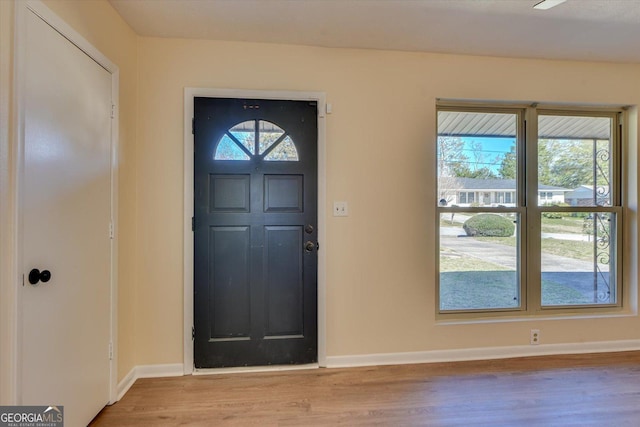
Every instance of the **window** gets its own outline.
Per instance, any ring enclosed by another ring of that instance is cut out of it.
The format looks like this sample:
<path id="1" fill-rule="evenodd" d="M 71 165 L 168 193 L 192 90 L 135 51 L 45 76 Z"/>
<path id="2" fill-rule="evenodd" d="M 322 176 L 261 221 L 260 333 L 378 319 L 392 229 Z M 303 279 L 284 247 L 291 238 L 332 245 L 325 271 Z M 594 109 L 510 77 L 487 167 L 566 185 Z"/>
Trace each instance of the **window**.
<path id="1" fill-rule="evenodd" d="M 512 203 L 513 198 L 512 196 L 512 192 L 496 192 L 495 197 L 495 202 L 499 204 L 507 204 Z"/>
<path id="2" fill-rule="evenodd" d="M 289 135 L 277 125 L 268 121 L 260 120 L 252 120 L 237 124 L 231 128 L 221 137 L 216 146 L 214 160 L 226 160 L 241 161 L 256 158 L 268 161 L 299 161 L 295 144 Z"/>
<path id="3" fill-rule="evenodd" d="M 459 192 L 458 201 L 461 204 L 471 204 L 475 202 L 475 193 L 473 192 Z"/>
<path id="4" fill-rule="evenodd" d="M 437 167 L 438 179 L 437 200 L 448 202 L 439 204 L 438 308 L 440 313 L 489 312 L 523 312 L 530 313 L 621 307 L 621 285 L 619 280 L 621 220 L 622 213 L 620 175 L 620 111 L 554 110 L 535 107 L 492 107 L 469 105 L 460 106 L 438 106 Z M 476 191 L 481 199 L 472 198 Z"/>

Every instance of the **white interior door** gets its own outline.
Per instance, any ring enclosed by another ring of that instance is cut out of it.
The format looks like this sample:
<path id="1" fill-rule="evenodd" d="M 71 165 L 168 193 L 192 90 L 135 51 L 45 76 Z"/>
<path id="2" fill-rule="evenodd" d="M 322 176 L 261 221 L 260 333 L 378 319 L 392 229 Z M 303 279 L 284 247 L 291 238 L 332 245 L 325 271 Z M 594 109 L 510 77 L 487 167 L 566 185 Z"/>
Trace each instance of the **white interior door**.
<path id="1" fill-rule="evenodd" d="M 19 379 L 21 404 L 38 405 L 64 405 L 65 425 L 74 426 L 86 425 L 109 401 L 110 372 L 111 242 L 109 233 L 111 218 L 111 141 L 112 75 L 30 10 L 24 16 L 26 26 L 23 56 L 23 78 L 24 159 L 21 190 L 22 260 L 24 279 L 20 297 L 21 341 Z M 29 274 L 34 269 L 51 271 L 49 282 L 29 283 Z"/>

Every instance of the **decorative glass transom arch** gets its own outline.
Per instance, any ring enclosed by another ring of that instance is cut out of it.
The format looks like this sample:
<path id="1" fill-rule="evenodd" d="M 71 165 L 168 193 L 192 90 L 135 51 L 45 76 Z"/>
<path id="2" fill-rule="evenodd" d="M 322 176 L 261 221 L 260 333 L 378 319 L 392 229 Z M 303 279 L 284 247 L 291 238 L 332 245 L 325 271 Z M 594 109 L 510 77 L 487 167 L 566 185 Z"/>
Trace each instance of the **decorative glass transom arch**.
<path id="1" fill-rule="evenodd" d="M 239 123 L 227 130 L 215 146 L 214 160 L 228 160 L 245 161 L 256 158 L 268 161 L 299 161 L 299 156 L 294 141 L 284 130 L 272 122 L 257 119 Z"/>

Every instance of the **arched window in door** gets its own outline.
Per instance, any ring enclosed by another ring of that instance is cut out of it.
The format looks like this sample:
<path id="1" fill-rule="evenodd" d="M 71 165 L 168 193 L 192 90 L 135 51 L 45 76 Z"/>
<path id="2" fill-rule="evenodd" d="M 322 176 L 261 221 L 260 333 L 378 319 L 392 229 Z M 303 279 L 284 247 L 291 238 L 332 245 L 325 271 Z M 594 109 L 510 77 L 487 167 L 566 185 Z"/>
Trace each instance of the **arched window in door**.
<path id="1" fill-rule="evenodd" d="M 287 132 L 274 123 L 263 120 L 250 120 L 235 125 L 225 132 L 216 145 L 214 156 L 214 160 L 221 160 L 244 161 L 257 158 L 267 161 L 299 161 L 298 153 L 294 142 Z"/>

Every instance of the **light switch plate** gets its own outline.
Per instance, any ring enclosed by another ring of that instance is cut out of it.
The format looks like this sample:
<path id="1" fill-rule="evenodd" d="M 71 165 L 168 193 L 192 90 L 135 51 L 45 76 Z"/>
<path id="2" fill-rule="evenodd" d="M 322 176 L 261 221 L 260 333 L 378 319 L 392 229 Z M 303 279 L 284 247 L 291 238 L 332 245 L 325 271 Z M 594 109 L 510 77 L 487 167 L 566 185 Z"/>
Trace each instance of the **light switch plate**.
<path id="1" fill-rule="evenodd" d="M 348 216 L 348 205 L 346 201 L 334 201 L 333 208 L 333 216 Z"/>

